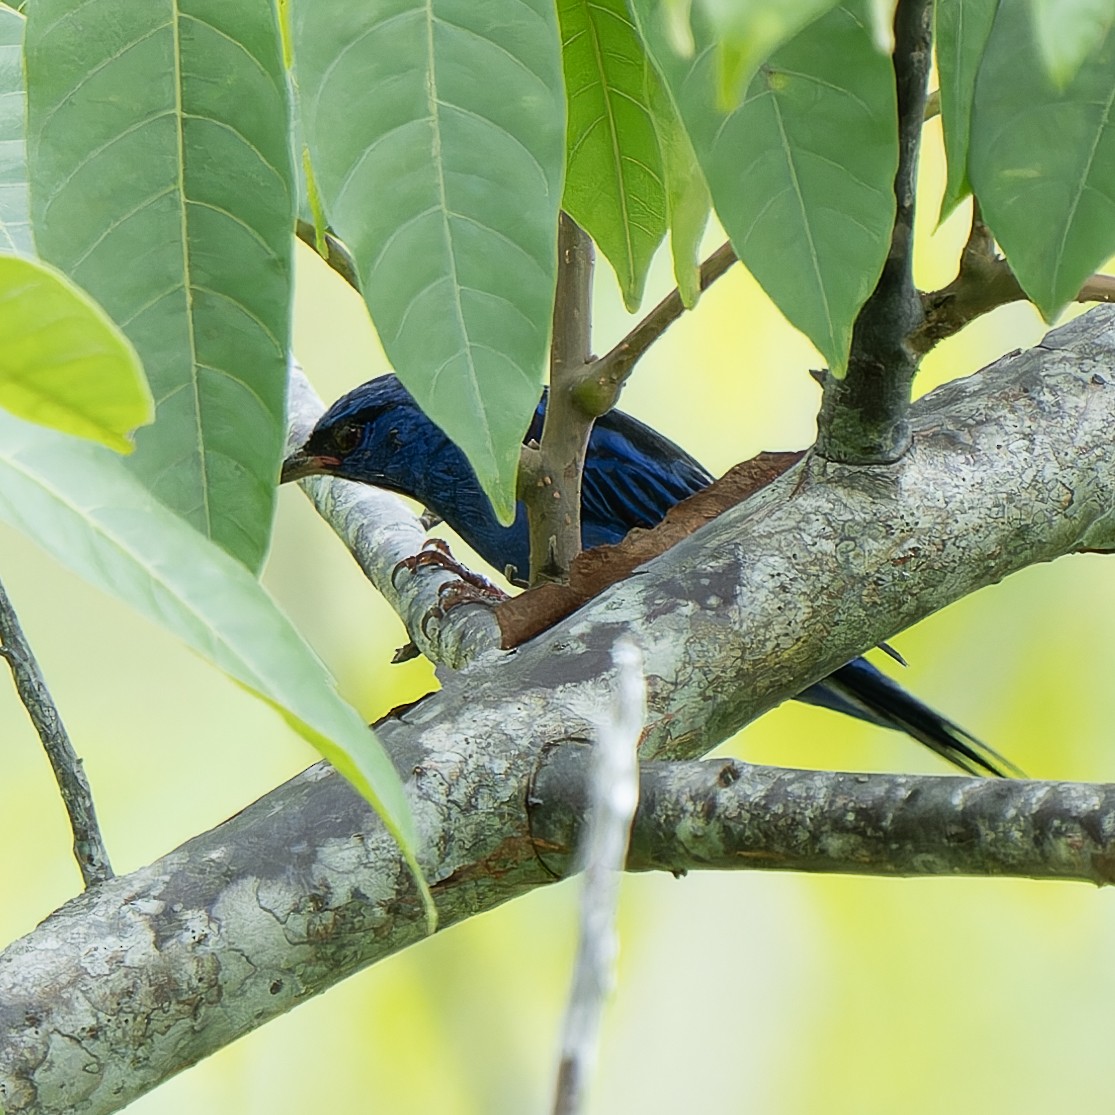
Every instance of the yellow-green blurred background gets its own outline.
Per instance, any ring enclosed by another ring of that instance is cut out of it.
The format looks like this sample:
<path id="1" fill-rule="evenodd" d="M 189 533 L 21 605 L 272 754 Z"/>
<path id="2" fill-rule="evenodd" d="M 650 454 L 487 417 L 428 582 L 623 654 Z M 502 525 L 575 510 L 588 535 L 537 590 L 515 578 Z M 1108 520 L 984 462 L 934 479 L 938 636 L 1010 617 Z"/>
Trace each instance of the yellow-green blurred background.
<path id="1" fill-rule="evenodd" d="M 1115 898 L 1082 885 L 996 880 L 883 880 L 738 873 L 625 879 L 618 987 L 607 1016 L 590 1109 L 597 1115 L 669 1115 L 681 1111 L 763 1115 L 977 1112 L 988 1114 L 1111 1109 L 1110 1035 L 1115 1017 Z M 450 930 L 364 973 L 190 1070 L 133 1106 L 142 1115 L 206 1112 L 287 1115 L 309 1111 L 518 1115 L 547 1110 L 572 947 L 577 884 L 566 882 Z M 0 570 L 90 774 L 115 868 L 126 873 L 229 815 L 315 759 L 276 717 L 165 636 L 56 566 L 22 537 L 0 530 Z M 903 683 L 1039 777 L 1115 780 L 1115 690 L 1106 672 L 1115 607 L 1115 567 L 1100 557 L 1078 557 L 1030 570 L 953 606 L 893 640 L 910 662 Z M 820 360 L 737 267 L 655 349 L 635 374 L 622 405 L 689 448 L 716 473 L 762 449 L 802 448 L 812 440 L 819 391 L 806 371 Z M 426 663 L 387 665 L 403 631 L 297 490 L 283 490 L 267 583 L 369 720 L 435 684 Z M 36 739 L 4 676 L 0 678 L 0 945 L 29 930 L 79 886 L 62 809 Z M 914 742 L 810 708 L 788 704 L 747 729 L 725 749 L 758 763 L 943 773 L 944 766 Z M 301 252 L 295 349 L 327 399 L 387 368 L 356 297 L 314 257 Z M 922 391 L 1040 338 L 1044 326 L 1027 306 L 1004 309 L 932 354 L 919 384 Z M 936 215 L 931 191 L 922 206 L 921 286 L 940 286 L 950 279 L 968 215 L 961 212 L 929 241 Z M 598 265 L 597 348 L 604 352 L 628 327 L 606 264 Z M 940 189 L 940 154 L 930 149 L 923 174 L 928 190 Z M 668 266 L 660 259 L 646 306 L 669 288 Z"/>

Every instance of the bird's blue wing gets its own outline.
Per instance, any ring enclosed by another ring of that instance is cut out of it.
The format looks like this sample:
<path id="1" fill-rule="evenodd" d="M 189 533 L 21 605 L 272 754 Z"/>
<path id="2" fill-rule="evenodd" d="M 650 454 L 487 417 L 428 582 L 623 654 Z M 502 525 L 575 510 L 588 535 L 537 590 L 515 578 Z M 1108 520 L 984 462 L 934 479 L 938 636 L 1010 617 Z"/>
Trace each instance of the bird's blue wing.
<path id="1" fill-rule="evenodd" d="M 582 523 L 586 546 L 618 541 L 633 527 L 651 527 L 661 521 L 672 506 L 709 485 L 713 478 L 698 462 L 678 446 L 639 421 L 622 412 L 613 410 L 596 421 L 591 434 L 582 483 Z"/>

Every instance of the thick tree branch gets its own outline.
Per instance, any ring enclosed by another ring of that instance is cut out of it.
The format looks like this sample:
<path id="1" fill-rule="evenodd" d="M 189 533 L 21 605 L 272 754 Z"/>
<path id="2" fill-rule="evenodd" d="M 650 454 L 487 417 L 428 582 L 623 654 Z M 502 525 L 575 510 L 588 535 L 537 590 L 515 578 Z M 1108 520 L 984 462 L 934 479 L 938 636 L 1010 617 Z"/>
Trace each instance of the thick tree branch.
<path id="1" fill-rule="evenodd" d="M 1050 335 L 1041 346 L 939 390 L 914 405 L 914 448 L 893 466 L 865 468 L 818 461 L 798 466 L 557 626 L 514 652 L 490 655 L 448 679 L 444 688 L 377 729 L 405 778 L 421 841 L 420 857 L 445 926 L 546 882 L 553 875 L 539 860 L 527 820 L 527 795 L 539 796 L 549 751 L 591 738 L 593 717 L 615 684 L 610 650 L 623 634 L 643 649 L 650 686 L 643 757 L 685 757 L 703 753 L 755 715 L 920 617 L 1026 565 L 1076 550 L 1115 547 L 1115 460 L 1109 438 L 1115 423 L 1115 309 L 1102 307 Z M 333 772 L 319 766 L 157 863 L 79 896 L 0 956 L 0 1100 L 8 1113 L 111 1112 L 183 1067 L 361 967 L 416 940 L 423 932 L 423 913 L 398 852 L 365 806 Z M 978 799 L 1005 818 L 1026 814 L 1035 857 L 1010 867 L 1019 874 L 1106 879 L 1113 820 L 1107 790 L 1004 783 L 978 791 L 974 783 L 859 776 L 780 774 L 771 788 L 772 804 L 793 801 L 818 824 L 831 823 L 832 848 L 818 831 L 812 852 L 787 837 L 786 817 L 755 807 L 773 828 L 747 830 L 746 857 L 760 863 L 769 845 L 773 861 L 887 874 L 914 869 L 953 871 L 974 840 L 1012 845 L 984 858 L 1008 867 L 1020 829 L 957 822 Z M 656 831 L 679 841 L 672 852 L 635 834 L 633 855 L 677 870 L 705 860 L 739 862 L 725 828 L 704 849 L 686 850 L 702 835 L 672 815 Z M 934 860 L 901 844 L 899 820 L 922 793 L 940 793 L 940 857 Z M 684 809 L 682 789 L 657 805 L 651 787 L 644 809 Z M 563 837 L 545 845 L 560 857 Z"/>
<path id="2" fill-rule="evenodd" d="M 925 112 L 927 83 L 932 57 L 932 0 L 899 0 L 896 10 L 894 60 L 899 121 L 899 162 L 894 184 L 896 212 L 890 250 L 877 285 L 856 319 L 846 375 L 840 379 L 826 375 L 815 450 L 821 457 L 846 463 L 887 463 L 897 460 L 909 447 L 908 410 L 911 390 L 919 359 L 907 341 L 922 319 L 921 299 L 913 281 L 912 266 L 917 167 Z"/>
<path id="3" fill-rule="evenodd" d="M 24 635 L 17 616 L 4 587 L 0 583 L 0 656 L 8 661 L 19 696 L 43 745 L 55 776 L 69 819 L 73 837 L 73 849 L 85 886 L 89 887 L 113 877 L 113 872 L 97 819 L 91 791 L 81 760 L 76 753 L 31 648 Z"/>

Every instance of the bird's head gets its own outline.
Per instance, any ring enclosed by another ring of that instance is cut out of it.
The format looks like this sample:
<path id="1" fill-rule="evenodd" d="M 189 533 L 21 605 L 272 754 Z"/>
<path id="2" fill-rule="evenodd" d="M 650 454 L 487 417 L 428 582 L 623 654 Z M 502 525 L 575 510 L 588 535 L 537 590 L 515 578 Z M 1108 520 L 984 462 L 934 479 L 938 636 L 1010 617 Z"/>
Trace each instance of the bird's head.
<path id="1" fill-rule="evenodd" d="M 421 412 L 411 396 L 394 375 L 384 375 L 361 385 L 335 402 L 320 419 L 303 446 L 289 455 L 282 465 L 281 482 L 285 483 L 315 474 L 327 474 L 412 494 L 415 461 L 407 461 L 406 446 L 424 455 L 423 442 L 428 443 L 433 424 Z"/>

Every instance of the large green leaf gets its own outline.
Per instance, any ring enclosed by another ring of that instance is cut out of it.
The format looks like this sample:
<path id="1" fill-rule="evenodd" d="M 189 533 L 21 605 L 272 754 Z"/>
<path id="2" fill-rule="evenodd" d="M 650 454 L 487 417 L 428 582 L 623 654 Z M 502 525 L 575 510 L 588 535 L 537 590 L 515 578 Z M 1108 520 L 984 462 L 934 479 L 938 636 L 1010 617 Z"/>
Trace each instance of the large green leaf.
<path id="1" fill-rule="evenodd" d="M 0 4 L 0 251 L 34 254 L 30 227 L 25 146 L 25 114 L 26 102 L 22 65 L 22 52 L 24 16 L 7 5 Z"/>
<path id="2" fill-rule="evenodd" d="M 712 27 L 696 8 L 693 14 L 694 55 L 688 59 L 673 50 L 660 8 L 651 0 L 635 0 L 633 6 L 640 26 L 682 118 L 707 180 L 719 218 L 741 259 L 788 319 L 814 342 L 837 376 L 845 370 L 854 319 L 875 285 L 888 252 L 895 208 L 893 180 L 897 165 L 897 118 L 891 59 L 878 51 L 862 4 L 841 5 L 815 21 L 768 60 L 751 83 L 742 104 L 727 114 L 717 108 L 716 45 Z"/>
<path id="3" fill-rule="evenodd" d="M 1115 0 L 1030 0 L 1034 38 L 1047 73 L 1058 87 L 1063 88 L 1069 83 L 1090 53 L 1103 43 L 1115 19 Z"/>
<path id="4" fill-rule="evenodd" d="M 968 173 L 968 163 L 971 115 L 977 73 L 1000 0 L 937 0 L 935 11 L 935 35 L 943 133 L 947 162 L 947 179 L 939 216 L 942 222 L 971 191 Z"/>
<path id="5" fill-rule="evenodd" d="M 295 61 L 305 133 L 329 224 L 355 255 L 366 301 L 387 354 L 422 407 L 465 451 L 498 514 L 509 522 L 515 506 L 514 484 L 522 437 L 540 393 L 547 355 L 556 269 L 556 226 L 565 157 L 565 119 L 559 36 L 553 0 L 381 0 L 292 0 Z"/>
<path id="6" fill-rule="evenodd" d="M 62 563 L 175 634 L 206 659 L 274 707 L 369 799 L 413 862 L 414 827 L 398 775 L 380 745 L 356 712 L 337 695 L 326 669 L 247 570 L 154 499 L 115 455 L 93 445 L 27 424 L 0 412 L 0 517 L 32 538 Z"/>
<path id="7" fill-rule="evenodd" d="M 662 157 L 666 188 L 667 215 L 674 272 L 683 305 L 692 310 L 700 295 L 700 268 L 699 249 L 711 209 L 708 187 L 687 134 L 657 74 L 652 71 L 650 76 L 651 104 Z"/>
<path id="8" fill-rule="evenodd" d="M 568 112 L 568 158 L 563 207 L 588 232 L 615 270 L 628 311 L 634 311 L 641 302 L 649 265 L 668 227 L 663 164 L 651 106 L 652 81 L 657 81 L 624 0 L 558 0 Z"/>
<path id="9" fill-rule="evenodd" d="M 36 260 L 0 254 L 0 405 L 21 417 L 78 436 L 96 440 L 120 452 L 132 452 L 131 431 L 153 419 L 152 399 L 137 355 L 130 343 L 99 307 L 62 274 Z"/>
<path id="10" fill-rule="evenodd" d="M 254 570 L 266 551 L 284 435 L 283 408 L 290 307 L 293 200 L 287 88 L 273 0 L 87 0 L 37 0 L 29 6 L 26 46 L 29 103 L 28 154 L 32 185 L 32 217 L 38 250 L 92 294 L 131 338 L 147 368 L 157 406 L 157 422 L 139 435 L 131 465 L 157 496 Z"/>
<path id="11" fill-rule="evenodd" d="M 718 91 L 719 107 L 726 112 L 735 107 L 761 64 L 811 22 L 836 5 L 837 0 L 698 0 L 717 47 Z"/>
<path id="12" fill-rule="evenodd" d="M 1037 55 L 1027 5 L 1007 3 L 999 7 L 977 81 L 972 119 L 969 172 L 985 218 L 1023 288 L 1048 321 L 1073 299 L 1088 276 L 1115 251 L 1115 29 L 1096 46 L 1064 89 L 1056 88 Z"/>

